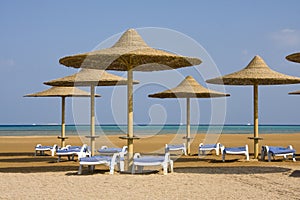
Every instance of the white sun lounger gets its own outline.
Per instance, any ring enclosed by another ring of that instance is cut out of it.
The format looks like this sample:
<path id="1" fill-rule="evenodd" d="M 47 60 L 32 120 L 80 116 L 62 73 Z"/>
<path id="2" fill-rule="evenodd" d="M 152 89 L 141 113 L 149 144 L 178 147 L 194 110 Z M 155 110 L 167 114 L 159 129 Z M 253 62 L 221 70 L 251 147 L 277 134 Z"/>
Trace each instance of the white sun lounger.
<path id="1" fill-rule="evenodd" d="M 225 155 L 228 154 L 232 154 L 237 155 L 241 154 L 246 156 L 246 160 L 249 160 L 249 154 L 248 145 L 244 145 L 246 146 L 236 147 L 226 147 L 228 148 L 224 147 L 225 148 L 221 151 L 222 155 L 222 161 L 225 162 Z"/>
<path id="2" fill-rule="evenodd" d="M 165 147 L 165 153 L 169 153 L 171 151 L 183 151 L 181 152 L 185 155 L 187 155 L 186 147 L 185 143 L 181 144 L 166 144 Z"/>
<path id="3" fill-rule="evenodd" d="M 74 160 L 74 156 L 77 155 L 78 157 L 78 161 L 81 158 L 92 155 L 87 145 L 85 143 L 84 145 L 80 147 L 81 146 L 73 146 L 67 145 L 67 146 L 56 151 L 56 155 L 58 156 L 58 163 L 60 160 L 62 155 L 63 156 L 68 156 L 68 160 Z"/>
<path id="4" fill-rule="evenodd" d="M 51 152 L 51 156 L 54 156 L 57 149 L 58 148 L 56 144 L 55 144 L 52 146 L 42 146 L 41 144 L 37 144 L 35 148 L 35 157 L 38 153 L 39 151 L 40 155 L 45 155 L 45 151 L 49 151 Z"/>
<path id="5" fill-rule="evenodd" d="M 168 167 L 170 167 L 170 171 L 173 172 L 173 160 L 170 159 L 170 154 L 166 152 L 164 156 L 141 156 L 140 153 L 135 153 L 133 160 L 132 170 L 132 174 L 134 174 L 137 166 L 139 172 L 143 172 L 142 171 L 145 166 L 162 166 L 163 170 L 163 174 L 166 175 L 168 172 Z"/>
<path id="6" fill-rule="evenodd" d="M 111 155 L 115 153 L 119 153 L 124 154 L 120 156 L 123 156 L 124 158 L 124 156 L 127 152 L 128 147 L 126 146 L 121 147 L 123 148 L 118 148 L 112 147 L 110 148 L 106 146 L 102 146 L 101 148 L 97 150 L 99 154 L 104 155 Z"/>
<path id="7" fill-rule="evenodd" d="M 198 155 L 199 157 L 205 155 L 207 151 L 210 151 L 215 150 L 217 156 L 218 154 L 219 156 L 219 151 L 221 147 L 221 152 L 223 149 L 223 145 L 219 144 L 221 143 L 211 144 L 205 144 L 201 143 L 199 144 Z"/>
<path id="8" fill-rule="evenodd" d="M 289 145 L 289 146 L 285 148 L 286 147 L 274 146 L 270 146 L 264 145 L 266 146 L 262 146 L 261 155 L 261 159 L 264 160 L 266 155 L 268 156 L 268 161 L 271 162 L 271 158 L 272 156 L 274 160 L 275 158 L 275 156 L 283 156 L 286 160 L 288 156 L 292 156 L 292 160 L 295 162 L 296 161 L 295 157 L 296 151 L 297 150 L 293 149 L 292 145 Z"/>
<path id="9" fill-rule="evenodd" d="M 120 171 L 124 171 L 124 158 L 121 158 L 121 157 L 120 153 L 114 153 L 112 156 L 108 156 L 98 155 L 90 157 L 85 157 L 80 159 L 80 165 L 78 170 L 78 174 L 82 174 L 82 170 L 83 166 L 87 165 L 89 169 L 92 173 L 96 165 L 104 165 L 109 166 L 110 171 L 109 174 L 114 174 L 115 164 L 116 166 L 119 162 L 119 169 Z"/>

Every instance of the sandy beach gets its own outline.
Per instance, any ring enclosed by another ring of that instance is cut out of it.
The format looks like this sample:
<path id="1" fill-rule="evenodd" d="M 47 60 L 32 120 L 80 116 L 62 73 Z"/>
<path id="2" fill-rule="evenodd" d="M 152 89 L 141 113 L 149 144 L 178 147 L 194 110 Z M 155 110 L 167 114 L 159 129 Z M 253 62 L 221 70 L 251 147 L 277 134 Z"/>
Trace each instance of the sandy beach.
<path id="1" fill-rule="evenodd" d="M 274 162 L 246 161 L 244 156 L 227 156 L 224 164 L 220 157 L 213 154 L 200 158 L 196 155 L 198 146 L 204 139 L 205 135 L 198 134 L 192 144 L 192 156 L 182 156 L 174 161 L 174 172 L 164 176 L 161 172 L 139 175 L 121 174 L 117 172 L 113 175 L 108 175 L 108 168 L 104 166 L 97 166 L 94 174 L 89 174 L 86 169 L 83 175 L 77 175 L 78 161 L 65 161 L 57 163 L 57 156 L 34 156 L 34 146 L 39 143 L 46 145 L 52 145 L 60 141 L 54 136 L 4 136 L 0 138 L 0 181 L 1 199 L 99 199 L 209 199 L 213 198 L 234 199 L 252 199 L 256 198 L 265 199 L 300 199 L 300 156 L 296 157 L 298 161 L 284 160 L 279 157 Z M 175 135 L 159 135 L 135 141 L 135 151 L 145 153 L 162 152 L 165 144 L 174 140 Z M 296 149 L 300 149 L 300 134 L 260 134 L 264 139 L 261 144 L 286 146 L 290 144 Z M 226 146 L 240 146 L 248 143 L 252 154 L 252 141 L 246 138 L 251 135 L 224 134 L 217 140 Z M 109 136 L 110 145 L 120 146 L 125 145 L 125 141 L 120 139 L 116 136 Z M 71 136 L 66 143 L 81 146 L 82 142 L 79 137 Z"/>

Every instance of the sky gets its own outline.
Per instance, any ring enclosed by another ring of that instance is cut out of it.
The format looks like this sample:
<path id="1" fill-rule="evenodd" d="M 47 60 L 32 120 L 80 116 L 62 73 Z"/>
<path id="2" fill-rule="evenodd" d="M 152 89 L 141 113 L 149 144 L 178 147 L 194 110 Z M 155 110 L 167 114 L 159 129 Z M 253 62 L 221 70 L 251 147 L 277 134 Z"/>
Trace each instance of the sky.
<path id="1" fill-rule="evenodd" d="M 60 123 L 60 98 L 23 98 L 25 94 L 36 92 L 49 88 L 43 82 L 75 73 L 79 70 L 60 65 L 58 61 L 61 57 L 78 53 L 91 51 L 103 41 L 130 28 L 135 28 L 142 33 L 145 27 L 157 27 L 161 29 L 172 30 L 188 37 L 204 49 L 214 65 L 204 62 L 198 66 L 188 68 L 176 71 L 182 76 L 175 78 L 169 77 L 174 88 L 186 75 L 193 75 L 199 83 L 207 87 L 205 80 L 213 77 L 201 76 L 211 69 L 215 65 L 221 75 L 232 73 L 245 67 L 255 55 L 260 55 L 273 70 L 286 74 L 300 77 L 300 64 L 287 61 L 284 56 L 300 51 L 300 14 L 299 10 L 300 2 L 296 0 L 282 1 L 278 0 L 270 1 L 240 1 L 236 0 L 222 1 L 192 1 L 108 1 L 46 1 L 30 0 L 26 1 L 2 0 L 0 4 L 0 65 L 1 69 L 0 90 L 1 94 L 0 115 L 0 124 L 45 124 Z M 185 113 L 184 100 L 163 100 L 147 98 L 148 94 L 158 92 L 166 88 L 161 85 L 146 84 L 146 80 L 155 80 L 156 76 L 167 80 L 169 71 L 150 73 L 135 73 L 134 78 L 140 80 L 143 87 L 136 87 L 134 101 L 135 123 L 139 124 L 158 123 L 169 123 L 176 124 L 185 122 Z M 244 124 L 253 123 L 253 114 L 252 86 L 225 86 L 225 92 L 232 95 L 226 99 L 225 107 L 213 107 L 222 114 L 211 115 L 212 103 L 209 99 L 192 99 L 191 122 L 197 124 L 208 124 L 214 122 L 212 118 L 224 115 L 224 124 Z M 259 118 L 260 124 L 300 124 L 300 96 L 292 96 L 287 93 L 299 89 L 299 85 L 269 86 L 259 86 Z M 103 96 L 96 100 L 96 111 L 97 123 L 103 124 L 126 123 L 126 87 L 121 87 L 117 90 L 107 87 L 95 90 Z M 86 109 L 76 108 L 76 100 L 68 99 L 66 120 L 68 124 L 81 123 L 88 123 L 88 99 L 78 100 L 86 103 Z M 179 39 L 174 43 L 186 50 L 189 45 Z M 167 46 L 161 43 L 162 47 L 155 43 L 155 47 L 168 50 Z M 126 73 L 109 72 L 126 77 Z M 151 47 L 151 41 L 145 36 L 145 40 Z M 200 55 L 193 55 L 205 60 Z"/>

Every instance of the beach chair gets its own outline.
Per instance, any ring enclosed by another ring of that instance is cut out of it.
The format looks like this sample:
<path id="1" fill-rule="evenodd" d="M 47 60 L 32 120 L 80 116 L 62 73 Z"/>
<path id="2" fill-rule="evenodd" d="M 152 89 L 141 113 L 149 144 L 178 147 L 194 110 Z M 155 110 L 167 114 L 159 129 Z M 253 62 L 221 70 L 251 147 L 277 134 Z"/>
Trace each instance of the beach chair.
<path id="1" fill-rule="evenodd" d="M 141 154 L 139 153 L 135 153 L 133 160 L 132 169 L 132 174 L 134 174 L 137 166 L 137 168 L 140 173 L 142 172 L 144 167 L 147 166 L 162 166 L 163 170 L 163 174 L 165 175 L 168 173 L 168 169 L 170 166 L 170 172 L 173 172 L 173 160 L 170 159 L 170 154 L 166 152 L 164 156 L 141 156 Z"/>
<path id="2" fill-rule="evenodd" d="M 114 154 L 110 156 L 106 155 L 107 156 L 99 155 L 93 156 L 80 158 L 80 162 L 79 160 L 80 165 L 78 170 L 78 174 L 82 174 L 82 169 L 84 165 L 88 166 L 89 171 L 93 172 L 96 165 L 104 165 L 109 166 L 109 174 L 114 174 L 115 164 L 116 166 L 119 162 L 119 169 L 121 172 L 124 171 L 124 156 L 121 156 L 124 154 L 118 153 L 114 153 Z"/>
<path id="3" fill-rule="evenodd" d="M 61 158 L 61 156 L 68 156 L 68 160 L 74 160 L 75 155 L 77 155 L 78 159 L 79 161 L 79 159 L 84 157 L 92 155 L 87 145 L 85 144 L 82 146 L 75 146 L 67 145 L 66 147 L 59 149 L 56 152 L 57 157 L 58 155 L 58 162 L 60 162 Z"/>
<path id="4" fill-rule="evenodd" d="M 292 156 L 292 160 L 295 162 L 296 161 L 295 157 L 296 151 L 297 150 L 293 149 L 292 145 L 289 145 L 289 146 L 285 148 L 286 147 L 274 146 L 270 146 L 264 145 L 266 146 L 262 146 L 261 155 L 261 160 L 265 160 L 265 156 L 267 155 L 268 157 L 268 161 L 271 162 L 271 158 L 272 156 L 275 161 L 275 156 L 283 156 L 285 160 L 288 156 Z"/>
<path id="5" fill-rule="evenodd" d="M 225 162 L 225 155 L 228 154 L 238 155 L 241 154 L 246 156 L 246 160 L 249 160 L 249 154 L 248 145 L 244 145 L 246 146 L 236 147 L 223 147 L 225 148 L 221 151 L 222 155 L 222 161 Z"/>
<path id="6" fill-rule="evenodd" d="M 35 148 L 35 155 L 36 157 L 39 151 L 40 156 L 41 155 L 45 155 L 45 151 L 49 151 L 51 152 L 51 156 L 54 156 L 56 151 L 58 148 L 59 147 L 55 144 L 52 146 L 42 146 L 41 144 L 37 144 Z"/>
<path id="7" fill-rule="evenodd" d="M 123 148 L 118 148 L 112 147 L 110 148 L 106 146 L 102 146 L 101 148 L 97 150 L 98 153 L 102 155 L 111 155 L 115 153 L 119 153 L 123 155 L 120 156 L 123 156 L 124 158 L 124 156 L 127 152 L 128 147 L 126 146 L 121 147 Z"/>
<path id="8" fill-rule="evenodd" d="M 187 155 L 186 147 L 185 143 L 181 144 L 171 144 L 173 145 L 167 144 L 165 146 L 165 153 L 169 153 L 171 151 L 180 151 L 185 155 Z"/>
<path id="9" fill-rule="evenodd" d="M 205 144 L 201 143 L 199 144 L 198 155 L 199 157 L 205 155 L 207 151 L 210 151 L 215 150 L 216 155 L 219 155 L 219 151 L 221 147 L 221 151 L 222 151 L 224 147 L 220 143 L 212 144 Z"/>

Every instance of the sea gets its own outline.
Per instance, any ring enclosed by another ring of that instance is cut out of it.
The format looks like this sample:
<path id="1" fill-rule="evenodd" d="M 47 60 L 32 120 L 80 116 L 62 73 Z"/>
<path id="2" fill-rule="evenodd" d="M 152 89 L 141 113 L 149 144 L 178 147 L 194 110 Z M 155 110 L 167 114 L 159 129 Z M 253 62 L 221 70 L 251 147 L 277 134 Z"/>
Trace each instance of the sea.
<path id="1" fill-rule="evenodd" d="M 0 125 L 0 136 L 43 136 L 60 135 L 61 131 L 61 125 Z M 253 133 L 253 125 L 191 125 L 191 134 L 208 134 L 212 133 L 231 134 L 249 134 Z M 186 134 L 186 125 L 134 125 L 134 135 L 141 135 L 174 134 Z M 259 134 L 287 134 L 300 133 L 300 125 L 259 125 Z M 127 129 L 127 125 L 96 125 L 95 131 L 97 135 L 126 135 Z M 66 125 L 66 135 L 89 135 L 90 125 Z"/>

